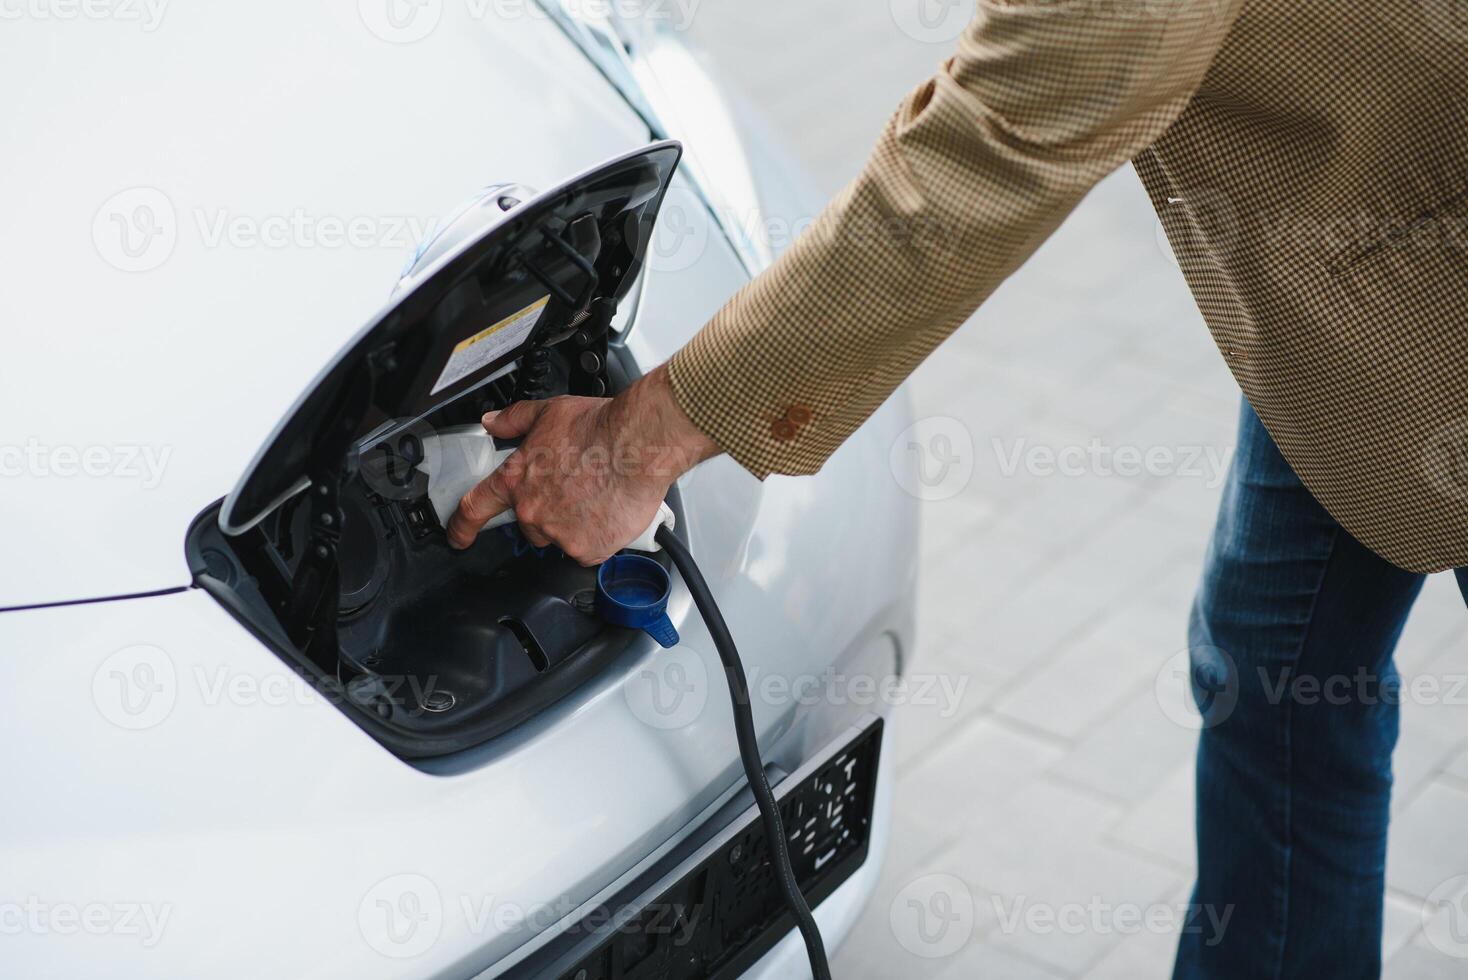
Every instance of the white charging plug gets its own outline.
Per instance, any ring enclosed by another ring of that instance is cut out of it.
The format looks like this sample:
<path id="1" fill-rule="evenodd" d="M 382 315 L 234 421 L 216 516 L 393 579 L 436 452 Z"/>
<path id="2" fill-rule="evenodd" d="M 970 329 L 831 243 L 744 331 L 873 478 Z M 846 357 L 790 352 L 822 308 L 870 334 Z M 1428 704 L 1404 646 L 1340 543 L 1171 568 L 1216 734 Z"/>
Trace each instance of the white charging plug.
<path id="1" fill-rule="evenodd" d="M 429 500 L 442 526 L 446 527 L 463 496 L 501 465 L 516 450 L 497 448 L 492 437 L 479 425 L 466 425 L 442 429 L 424 440 L 424 461 L 417 467 L 429 476 Z M 671 528 L 676 524 L 674 514 L 664 501 L 652 525 L 626 547 L 647 553 L 662 550 L 655 540 L 656 530 L 665 525 Z M 484 526 L 485 530 L 517 521 L 514 512 L 508 511 L 493 518 Z"/>

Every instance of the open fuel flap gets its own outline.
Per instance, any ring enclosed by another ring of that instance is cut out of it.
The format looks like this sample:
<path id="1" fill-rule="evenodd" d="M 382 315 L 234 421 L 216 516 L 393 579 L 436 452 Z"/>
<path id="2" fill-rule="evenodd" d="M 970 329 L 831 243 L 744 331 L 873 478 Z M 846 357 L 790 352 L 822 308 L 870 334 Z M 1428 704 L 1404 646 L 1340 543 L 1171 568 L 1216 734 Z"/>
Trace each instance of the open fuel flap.
<path id="1" fill-rule="evenodd" d="M 681 151 L 667 140 L 610 161 L 540 195 L 502 187 L 481 196 L 418 256 L 388 307 L 358 333 L 318 375 L 262 446 L 229 496 L 206 509 L 189 529 L 186 550 L 194 581 L 371 735 L 404 758 L 439 755 L 475 745 L 531 717 L 597 674 L 641 633 L 607 626 L 590 614 L 596 575 L 553 549 L 534 549 L 510 526 L 486 532 L 465 552 L 451 551 L 427 493 L 444 455 L 462 444 L 438 435 L 516 400 L 614 393 L 636 377 L 636 367 L 613 338 L 613 321 L 641 271 L 652 227 Z"/>

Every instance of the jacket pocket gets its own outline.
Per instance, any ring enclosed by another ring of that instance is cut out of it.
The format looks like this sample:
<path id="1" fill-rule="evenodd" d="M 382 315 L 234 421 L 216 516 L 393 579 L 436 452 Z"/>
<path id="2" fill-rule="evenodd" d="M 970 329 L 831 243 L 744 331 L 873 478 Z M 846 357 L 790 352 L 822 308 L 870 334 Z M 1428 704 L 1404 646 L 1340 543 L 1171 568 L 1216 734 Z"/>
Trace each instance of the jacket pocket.
<path id="1" fill-rule="evenodd" d="M 1468 260 L 1468 191 L 1460 189 L 1433 206 L 1415 214 L 1396 219 L 1360 218 L 1323 230 L 1326 269 L 1333 276 L 1340 277 L 1349 275 L 1381 258 L 1392 256 L 1409 260 L 1414 251 L 1440 258 L 1446 252 Z"/>

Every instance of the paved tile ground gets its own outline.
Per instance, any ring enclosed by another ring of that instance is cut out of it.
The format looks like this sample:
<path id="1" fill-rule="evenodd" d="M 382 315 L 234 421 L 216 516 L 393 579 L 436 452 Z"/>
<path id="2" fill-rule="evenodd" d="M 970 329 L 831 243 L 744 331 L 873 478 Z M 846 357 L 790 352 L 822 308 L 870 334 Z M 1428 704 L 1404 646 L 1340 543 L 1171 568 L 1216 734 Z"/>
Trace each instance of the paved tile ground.
<path id="1" fill-rule="evenodd" d="M 1176 716 L 1183 688 L 1164 666 L 1185 644 L 1185 614 L 1219 497 L 1220 462 L 1232 446 L 1238 396 L 1164 247 L 1136 177 L 1128 168 L 1102 183 L 1044 248 L 920 371 L 914 386 L 919 415 L 956 419 L 972 441 L 973 477 L 960 494 L 924 505 L 924 591 L 916 672 L 944 674 L 967 684 L 956 705 L 905 708 L 900 722 L 897 832 L 880 895 L 837 960 L 841 978 L 1131 978 L 1168 976 L 1175 939 L 1161 912 L 1187 898 L 1192 866 L 1190 778 L 1194 733 Z M 919 40 L 925 29 L 918 3 L 935 16 L 964 7 L 962 1 L 712 0 L 695 8 L 691 34 L 792 145 L 826 192 L 855 174 L 888 113 L 947 53 L 949 42 Z M 1438 704 L 1408 704 L 1399 751 L 1385 943 L 1389 977 L 1468 976 L 1468 961 L 1444 956 L 1442 917 L 1424 933 L 1423 902 L 1442 882 L 1468 870 L 1468 690 L 1452 690 L 1468 669 L 1468 619 L 1450 577 L 1430 579 L 1399 650 L 1402 671 L 1442 682 Z M 1007 464 L 1031 451 L 1091 445 L 1130 447 L 1172 454 L 1173 472 L 1132 477 L 1102 473 L 1035 475 Z M 909 912 L 913 901 L 951 912 L 957 928 L 918 937 Z M 1026 912 L 1085 908 L 1083 927 L 1047 927 Z M 1140 927 L 1120 911 L 1129 904 L 1159 916 Z"/>

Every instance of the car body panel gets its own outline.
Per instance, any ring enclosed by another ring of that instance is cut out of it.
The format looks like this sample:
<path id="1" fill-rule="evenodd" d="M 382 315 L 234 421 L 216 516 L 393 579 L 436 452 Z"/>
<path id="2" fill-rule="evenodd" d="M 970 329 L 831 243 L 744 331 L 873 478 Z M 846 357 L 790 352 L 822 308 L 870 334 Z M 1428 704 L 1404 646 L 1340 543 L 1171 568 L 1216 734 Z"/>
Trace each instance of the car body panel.
<path id="1" fill-rule="evenodd" d="M 544 188 L 649 141 L 646 127 L 554 24 L 543 17 L 477 19 L 461 5 L 445 5 L 437 30 L 413 44 L 389 44 L 364 27 L 355 5 L 304 5 L 272 0 L 225 12 L 207 5 L 173 5 L 154 34 L 122 23 L 27 22 L 27 43 L 11 43 L 0 67 L 6 90 L 37 93 L 12 105 L 0 143 L 7 167 L 0 198 L 10 228 L 26 232 L 0 237 L 0 262 L 10 272 L 0 298 L 0 319 L 10 325 L 3 392 L 5 501 L 0 524 L 8 556 L 32 556 L 0 569 L 0 608 L 152 591 L 189 584 L 180 542 L 191 518 L 233 486 L 258 446 L 326 362 L 382 306 L 420 238 L 482 185 L 511 180 Z M 121 252 L 121 218 L 172 226 L 174 243 L 128 228 L 136 258 Z M 57 552 L 69 561 L 35 561 Z"/>
<path id="2" fill-rule="evenodd" d="M 150 945 L 147 917 L 100 933 L 29 929 L 7 937 L 1 973 L 38 977 L 491 977 L 563 914 L 613 888 L 687 833 L 741 784 L 727 695 L 712 645 L 679 582 L 669 609 L 685 641 L 670 653 L 646 641 L 538 718 L 472 750 L 412 765 L 391 754 L 309 687 L 207 594 L 188 586 L 182 538 L 194 515 L 229 490 L 255 450 L 319 369 L 382 304 L 417 240 L 359 248 L 205 246 L 193 210 L 258 218 L 296 201 L 316 216 L 448 214 L 480 185 L 505 180 L 545 187 L 649 140 L 645 127 L 555 27 L 538 18 L 482 23 L 445 4 L 439 29 L 414 44 L 391 45 L 364 30 L 351 6 L 320 10 L 273 2 L 242 11 L 170 8 L 167 37 L 113 47 L 106 30 L 56 33 L 57 48 L 15 52 L 0 76 L 50 87 L 57 100 L 22 102 L 3 144 L 17 178 L 0 189 L 17 227 L 37 229 L 28 243 L 0 239 L 22 282 L 0 298 L 0 315 L 37 327 L 14 335 L 9 363 L 42 367 L 7 381 L 7 432 L 52 445 L 172 447 L 162 482 L 147 490 L 126 479 L 7 478 L 2 606 L 181 588 L 155 597 L 0 613 L 0 735 L 14 747 L 0 829 L 0 862 L 12 900 L 44 907 L 148 907 L 162 930 Z M 889 451 L 911 416 L 904 394 L 893 396 L 814 478 L 757 480 L 723 457 L 679 480 L 688 537 L 740 646 L 755 693 L 855 675 L 879 679 L 898 671 L 912 642 L 917 532 L 915 503 L 889 474 Z M 626 346 L 645 369 L 666 359 L 746 280 L 747 269 L 717 230 L 694 186 L 679 176 L 664 207 L 682 206 L 682 233 L 655 242 Z M 90 235 L 93 219 L 116 190 L 166 184 L 180 224 L 172 256 L 152 271 L 124 272 L 107 264 Z M 756 697 L 756 720 L 766 760 L 787 770 L 883 702 Z M 816 913 L 834 946 L 876 884 L 892 787 L 885 765 L 870 858 Z M 760 147 L 750 151 L 765 210 L 810 215 L 815 205 Z M 392 926 L 424 879 L 440 903 L 439 927 L 422 950 Z M 693 710 L 664 713 L 655 699 L 673 664 L 694 681 Z M 799 963 L 799 944 L 788 936 L 753 972 L 781 978 Z"/>
<path id="3" fill-rule="evenodd" d="M 206 594 L 193 590 L 161 597 L 0 615 L 0 706 L 10 738 L 46 743 L 45 751 L 17 754 L 8 770 L 8 796 L 25 804 L 0 810 L 0 857 L 11 893 L 58 905 L 148 903 L 167 918 L 157 943 L 124 934 L 59 938 L 43 930 L 7 939 L 6 966 L 22 975 L 145 977 L 296 975 L 322 977 L 399 976 L 389 922 L 376 905 L 386 888 L 393 908 L 405 875 L 431 882 L 443 905 L 439 932 L 400 975 L 457 977 L 484 970 L 623 875 L 694 822 L 740 780 L 726 690 L 708 635 L 681 594 L 674 613 L 685 642 L 671 654 L 644 643 L 600 678 L 530 723 L 478 748 L 416 768 L 393 756 L 303 684 Z M 911 630 L 902 607 L 873 608 L 865 621 L 851 615 L 862 600 L 892 591 L 894 553 L 875 540 L 871 567 L 833 570 L 829 534 L 841 526 L 813 518 L 759 534 L 725 516 L 706 486 L 689 485 L 685 494 L 695 546 L 750 664 L 755 691 L 777 673 L 791 690 L 802 678 L 891 675 L 898 653 L 893 637 Z M 768 759 L 786 767 L 879 704 L 756 698 L 757 722 Z M 645 706 L 648 671 L 664 679 L 672 656 L 695 686 L 693 711 L 660 717 Z M 752 480 L 729 463 L 701 468 L 689 484 L 732 485 Z M 800 513 L 807 508 L 777 492 L 761 495 L 759 514 Z M 546 910 L 527 929 L 513 919 L 516 910 Z M 851 479 L 859 462 L 853 457 L 831 476 Z"/>
<path id="4" fill-rule="evenodd" d="M 510 258 L 544 243 L 542 230 L 585 217 L 601 228 L 622 232 L 630 219 L 641 232 L 626 238 L 644 243 L 638 248 L 599 246 L 590 279 L 576 272 L 576 287 L 620 305 L 636 282 L 657 212 L 678 164 L 682 147 L 675 141 L 658 141 L 605 161 L 507 209 L 494 200 L 483 200 L 474 221 L 448 223 L 453 231 L 475 230 L 439 254 L 438 239 L 414 259 L 413 271 L 395 284 L 391 301 L 324 367 L 267 439 L 221 507 L 219 525 L 227 535 L 241 533 L 309 483 L 310 468 L 342 466 L 347 450 L 339 430 L 343 397 L 374 372 L 370 360 L 392 344 L 393 377 L 407 376 L 390 395 L 375 383 L 363 403 L 397 421 L 420 419 L 498 373 L 509 370 L 553 324 L 531 320 L 519 342 L 471 369 L 463 367 L 452 381 L 447 373 L 458 347 L 486 327 L 485 313 L 493 308 L 505 315 L 534 299 L 526 309 L 560 309 L 562 336 L 569 335 L 575 310 L 552 304 L 548 284 L 532 278 Z M 467 286 L 474 291 L 473 312 L 443 315 L 454 289 Z M 365 439 L 376 421 L 358 421 L 359 432 L 346 438 Z"/>

